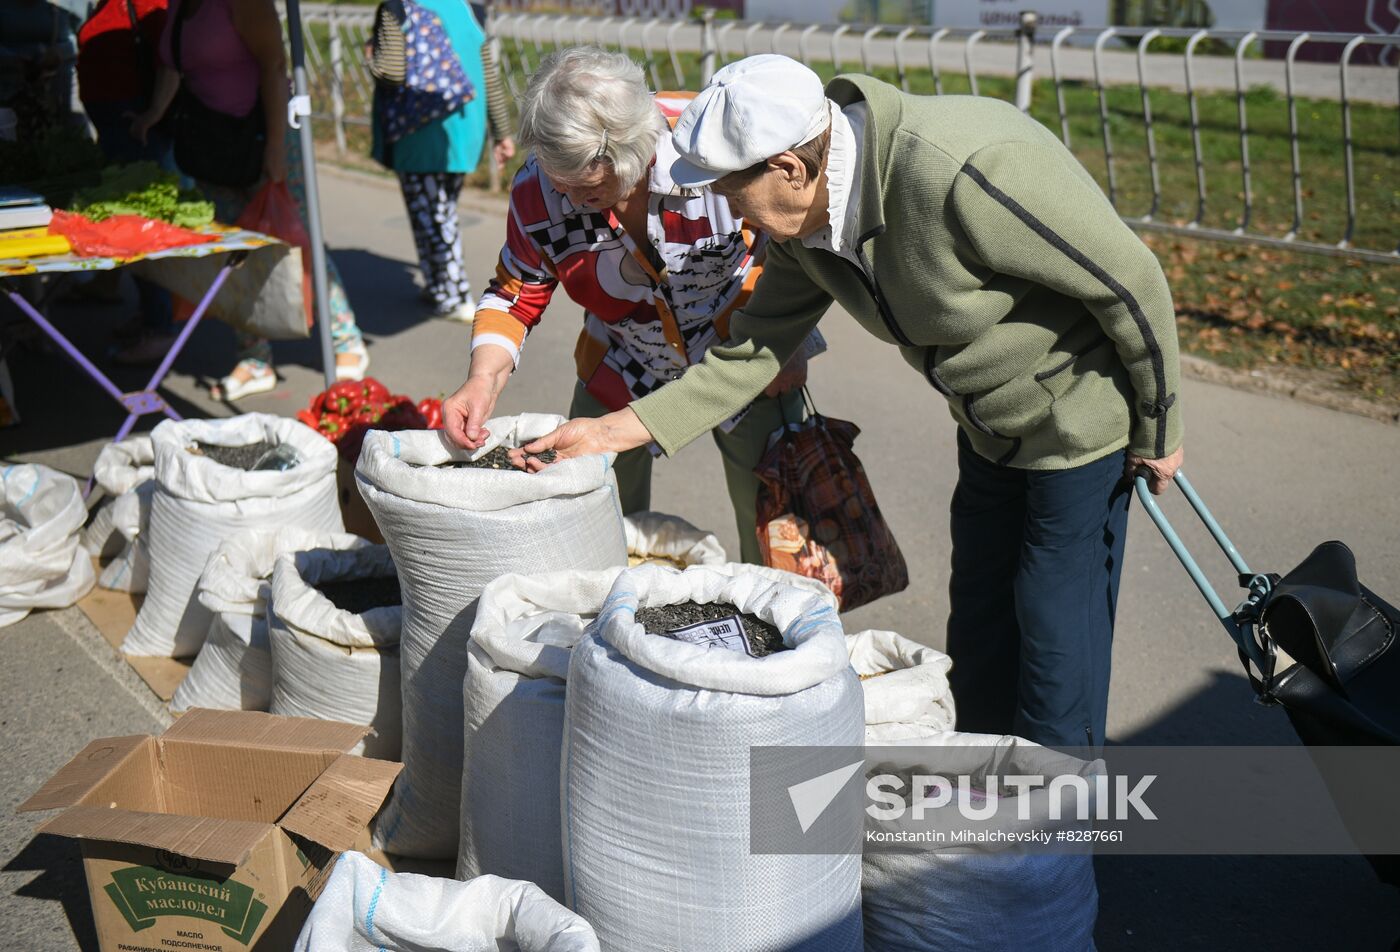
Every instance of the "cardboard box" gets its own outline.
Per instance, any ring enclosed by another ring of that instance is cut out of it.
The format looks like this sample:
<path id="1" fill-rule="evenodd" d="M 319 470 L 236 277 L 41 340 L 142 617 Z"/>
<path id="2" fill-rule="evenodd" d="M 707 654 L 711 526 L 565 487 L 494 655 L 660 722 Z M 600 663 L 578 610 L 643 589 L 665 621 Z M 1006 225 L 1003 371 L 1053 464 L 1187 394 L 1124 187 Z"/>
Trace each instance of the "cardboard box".
<path id="1" fill-rule="evenodd" d="M 63 808 L 38 830 L 80 840 L 101 952 L 168 952 L 173 948 L 226 952 L 284 952 L 290 948 L 341 852 L 368 844 L 367 827 L 388 793 L 401 765 L 345 754 L 369 728 L 330 721 L 195 709 L 182 716 L 164 734 L 103 738 L 89 744 L 18 809 L 22 812 Z"/>

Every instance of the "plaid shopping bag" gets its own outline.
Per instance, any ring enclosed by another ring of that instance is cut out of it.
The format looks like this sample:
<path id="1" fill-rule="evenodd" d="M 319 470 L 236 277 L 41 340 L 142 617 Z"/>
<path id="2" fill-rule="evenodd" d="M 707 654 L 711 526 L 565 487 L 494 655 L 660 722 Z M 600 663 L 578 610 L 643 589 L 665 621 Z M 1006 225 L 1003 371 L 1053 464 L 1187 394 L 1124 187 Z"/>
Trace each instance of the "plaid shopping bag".
<path id="1" fill-rule="evenodd" d="M 385 136 L 388 141 L 394 142 L 432 122 L 456 111 L 474 98 L 475 89 L 450 41 L 440 18 L 430 10 L 410 0 L 402 0 L 404 43 L 404 80 L 402 85 L 382 86 L 385 93 Z"/>
<path id="2" fill-rule="evenodd" d="M 868 480 L 852 446 L 860 430 L 854 423 L 818 415 L 805 391 L 810 413 L 806 422 L 788 424 L 773 434 L 766 454 L 754 471 L 762 483 L 757 496 L 757 535 L 766 565 L 822 581 L 838 597 L 842 611 L 851 609 L 908 587 L 907 565 L 890 528 L 882 516 Z"/>

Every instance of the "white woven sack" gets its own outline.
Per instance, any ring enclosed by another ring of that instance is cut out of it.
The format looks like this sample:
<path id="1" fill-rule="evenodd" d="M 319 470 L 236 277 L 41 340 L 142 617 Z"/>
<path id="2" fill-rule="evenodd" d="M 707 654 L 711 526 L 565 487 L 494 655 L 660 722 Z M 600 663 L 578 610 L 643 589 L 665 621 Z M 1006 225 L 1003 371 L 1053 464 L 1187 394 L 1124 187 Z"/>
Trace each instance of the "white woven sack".
<path id="1" fill-rule="evenodd" d="M 755 855 L 750 852 L 750 746 L 861 745 L 864 710 L 858 680 L 849 665 L 839 619 L 830 602 L 806 590 L 736 567 L 733 575 L 700 566 L 682 572 L 642 565 L 620 574 L 599 617 L 574 649 L 568 674 L 562 779 L 567 904 L 590 922 L 608 949 L 683 949 L 689 952 L 812 950 L 851 952 L 861 948 L 858 856 Z M 637 609 L 686 602 L 728 602 L 779 627 L 791 649 L 755 659 L 740 651 L 706 648 L 646 633 L 634 619 Z"/>
<path id="2" fill-rule="evenodd" d="M 94 586 L 94 574 L 89 555 L 80 545 L 80 533 L 87 516 L 78 482 L 70 476 L 39 464 L 13 464 L 0 471 L 3 493 L 0 508 L 0 628 L 18 622 L 36 608 L 62 608 L 73 604 Z"/>
<path id="3" fill-rule="evenodd" d="M 555 429 L 564 419 L 555 415 L 527 414 L 488 421 L 491 438 L 476 454 L 453 446 L 441 431 L 370 432 L 357 465 L 357 484 L 394 555 L 404 593 L 405 612 L 401 653 L 404 706 L 403 769 L 375 829 L 375 844 L 392 853 L 421 858 L 454 859 L 458 848 L 462 757 L 462 685 L 467 663 L 466 646 L 479 594 L 487 584 L 503 574 L 602 569 L 626 564 L 626 550 L 611 455 L 564 460 L 538 473 L 436 467 L 441 463 L 482 455 L 498 445 L 519 446 Z"/>
<path id="4" fill-rule="evenodd" d="M 294 947 L 295 952 L 590 952 L 600 952 L 597 937 L 586 922 L 550 898 L 531 883 L 486 876 L 464 882 L 408 873 L 393 873 L 356 851 L 341 854 Z"/>
<path id="5" fill-rule="evenodd" d="M 139 528 L 139 524 L 131 522 L 129 510 L 117 518 L 113 510 L 116 501 L 154 478 L 154 451 L 151 438 L 147 433 L 107 444 L 100 452 L 94 465 L 93 478 L 107 498 L 83 533 L 83 546 L 90 554 L 106 558 L 116 555 Z"/>
<path id="6" fill-rule="evenodd" d="M 649 511 L 629 515 L 624 518 L 629 565 L 653 562 L 681 569 L 695 565 L 721 565 L 730 561 L 715 534 L 699 529 L 680 517 Z"/>
<path id="7" fill-rule="evenodd" d="M 531 881 L 562 902 L 564 891 L 559 785 L 567 673 L 571 650 L 601 608 L 621 568 L 603 570 L 502 576 L 483 589 L 472 628 L 463 687 L 464 729 L 460 843 L 456 876 L 463 880 L 487 873 Z M 826 587 L 810 579 L 766 567 L 727 563 L 714 568 L 727 573 L 753 573 L 818 594 L 834 609 L 837 601 Z"/>
<path id="8" fill-rule="evenodd" d="M 559 778 L 564 716 L 565 685 L 571 650 L 599 611 L 621 568 L 501 576 L 482 591 L 472 629 L 463 688 L 464 728 L 460 847 L 457 864 L 458 880 L 489 874 L 534 882 L 555 900 L 563 901 L 564 885 L 559 798 Z"/>
<path id="9" fill-rule="evenodd" d="M 228 710 L 268 710 L 272 687 L 270 647 L 267 634 L 266 607 L 275 560 L 282 553 L 316 548 L 351 549 L 370 544 L 354 534 L 288 528 L 240 531 L 222 542 L 210 557 L 198 582 L 197 598 L 213 615 L 207 637 L 191 668 L 171 699 L 171 711 L 181 713 L 194 707 Z"/>
<path id="10" fill-rule="evenodd" d="M 250 414 L 221 420 L 164 421 L 153 432 L 157 489 L 152 501 L 148 536 L 151 570 L 146 599 L 121 649 L 128 654 L 142 656 L 191 657 L 197 653 L 209 628 L 211 613 L 193 596 L 206 561 L 221 541 L 244 529 L 296 527 L 327 531 L 344 531 L 335 482 L 337 455 L 333 444 L 295 420 L 264 414 Z M 297 465 L 286 471 L 241 471 L 187 451 L 196 440 L 218 445 L 239 446 L 264 440 L 290 446 L 299 456 Z"/>
<path id="11" fill-rule="evenodd" d="M 102 449 L 94 466 L 94 479 L 107 497 L 84 532 L 83 545 L 88 552 L 106 561 L 97 583 L 104 588 L 139 593 L 145 592 L 149 571 L 148 551 L 140 536 L 148 524 L 150 507 L 154 492 L 154 451 L 151 436 L 144 434 L 108 444 Z"/>
<path id="12" fill-rule="evenodd" d="M 114 536 L 122 541 L 121 547 L 102 568 L 97 583 L 104 588 L 138 594 L 144 594 L 148 588 L 150 565 L 148 540 L 145 534 L 148 528 L 150 511 L 156 488 L 155 479 L 149 479 L 114 500 L 99 512 L 99 518 L 105 513 L 110 515 L 114 528 Z"/>
<path id="13" fill-rule="evenodd" d="M 900 736 L 914 727 L 925 732 L 951 731 L 955 724 L 955 706 L 947 675 L 952 665 L 949 655 L 892 632 L 872 629 L 847 636 L 847 647 L 852 667 L 860 677 L 865 701 L 866 743 L 880 743 L 882 738 Z"/>
<path id="14" fill-rule="evenodd" d="M 270 713 L 282 716 L 307 717 L 370 725 L 374 730 L 350 751 L 377 759 L 398 760 L 401 745 L 402 713 L 399 654 L 402 605 L 382 606 L 355 613 L 338 608 L 314 586 L 328 582 L 391 577 L 396 574 L 387 546 L 371 545 L 347 550 L 319 549 L 280 554 L 273 571 L 268 622 L 274 669 Z"/>
<path id="15" fill-rule="evenodd" d="M 862 898 L 867 952 L 893 952 L 914 949 L 955 949 L 961 952 L 1001 952 L 1008 949 L 1053 949 L 1057 952 L 1092 952 L 1098 900 L 1091 854 L 1037 855 L 995 843 L 967 845 L 945 851 L 865 852 L 862 865 Z M 1068 773 L 1089 777 L 1103 770 L 1102 761 L 1086 762 L 1008 735 L 913 731 L 910 736 L 867 748 L 869 773 L 897 770 L 951 776 L 993 770 L 997 773 L 1052 776 Z M 954 805 L 929 809 L 921 822 L 909 815 L 878 825 L 896 835 L 931 828 L 954 829 L 967 826 Z M 1020 821 L 1013 810 L 999 810 L 996 817 L 1010 833 L 1048 827 L 1048 792 L 1041 788 L 1022 795 L 1030 798 L 1029 820 Z M 949 812 L 946 820 L 937 819 L 938 810 Z M 882 764 L 881 757 L 888 750 L 888 764 Z"/>

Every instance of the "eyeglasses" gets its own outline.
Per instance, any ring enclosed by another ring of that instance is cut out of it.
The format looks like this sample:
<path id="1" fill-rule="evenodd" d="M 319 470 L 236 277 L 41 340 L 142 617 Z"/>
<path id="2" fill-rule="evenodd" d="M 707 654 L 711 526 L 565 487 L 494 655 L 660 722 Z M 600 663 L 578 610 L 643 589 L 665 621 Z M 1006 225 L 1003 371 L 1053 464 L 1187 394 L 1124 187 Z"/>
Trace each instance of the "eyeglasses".
<path id="1" fill-rule="evenodd" d="M 593 157 L 592 162 L 597 163 L 608 157 L 606 152 L 609 142 L 608 132 L 606 126 L 602 131 L 602 140 L 597 151 Z"/>

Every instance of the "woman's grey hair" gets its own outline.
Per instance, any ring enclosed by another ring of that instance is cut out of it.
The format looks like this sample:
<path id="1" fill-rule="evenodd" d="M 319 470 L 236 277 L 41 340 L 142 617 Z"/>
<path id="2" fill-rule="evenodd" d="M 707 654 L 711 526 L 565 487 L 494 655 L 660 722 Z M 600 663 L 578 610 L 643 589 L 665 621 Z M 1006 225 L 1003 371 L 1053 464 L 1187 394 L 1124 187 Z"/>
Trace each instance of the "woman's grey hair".
<path id="1" fill-rule="evenodd" d="M 621 185 L 631 190 L 646 172 L 654 156 L 658 138 L 669 128 L 646 84 L 642 68 L 625 55 L 593 47 L 576 47 L 549 54 L 531 77 L 521 103 L 521 146 L 533 153 L 546 173 L 567 181 L 589 172 L 598 162 L 609 162 Z"/>

